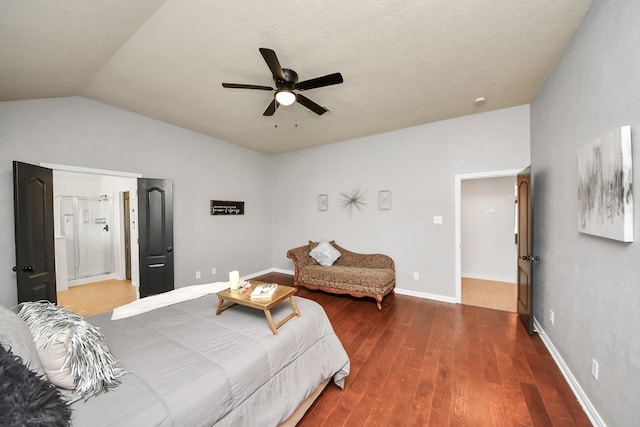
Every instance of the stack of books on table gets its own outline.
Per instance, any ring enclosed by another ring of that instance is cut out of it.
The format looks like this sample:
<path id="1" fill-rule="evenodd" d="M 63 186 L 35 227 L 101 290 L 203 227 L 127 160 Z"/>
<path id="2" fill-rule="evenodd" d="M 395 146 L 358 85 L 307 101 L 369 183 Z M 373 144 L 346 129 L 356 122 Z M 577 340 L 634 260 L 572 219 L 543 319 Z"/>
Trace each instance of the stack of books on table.
<path id="1" fill-rule="evenodd" d="M 267 299 L 271 299 L 276 290 L 278 285 L 274 283 L 269 283 L 267 284 L 263 284 L 257 285 L 251 293 L 249 298 L 256 300 Z"/>

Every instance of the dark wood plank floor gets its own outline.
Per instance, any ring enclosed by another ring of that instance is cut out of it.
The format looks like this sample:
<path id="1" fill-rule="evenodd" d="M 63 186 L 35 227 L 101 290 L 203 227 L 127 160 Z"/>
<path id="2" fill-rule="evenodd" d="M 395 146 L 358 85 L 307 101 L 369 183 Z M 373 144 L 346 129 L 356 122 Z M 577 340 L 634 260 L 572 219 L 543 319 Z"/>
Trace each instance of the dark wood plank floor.
<path id="1" fill-rule="evenodd" d="M 310 409 L 298 425 L 302 427 L 335 426 L 592 426 L 538 335 L 530 337 L 519 323 L 516 314 L 476 307 L 444 303 L 400 295 L 392 295 L 383 300 L 383 309 L 379 312 L 372 298 L 358 299 L 302 289 L 296 295 L 317 301 L 324 307 L 351 360 L 351 372 L 342 391 L 331 383 Z M 255 279 L 292 285 L 294 279 L 287 274 L 272 273 Z"/>

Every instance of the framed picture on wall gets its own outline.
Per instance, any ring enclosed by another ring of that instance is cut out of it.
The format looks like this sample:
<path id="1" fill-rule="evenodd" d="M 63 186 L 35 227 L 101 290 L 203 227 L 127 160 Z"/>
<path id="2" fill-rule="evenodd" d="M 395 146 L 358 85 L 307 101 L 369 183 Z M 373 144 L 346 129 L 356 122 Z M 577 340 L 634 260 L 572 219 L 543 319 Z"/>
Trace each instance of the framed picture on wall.
<path id="1" fill-rule="evenodd" d="M 378 209 L 381 210 L 390 210 L 391 208 L 391 191 L 385 190 L 381 190 L 378 194 Z"/>
<path id="2" fill-rule="evenodd" d="M 318 211 L 327 211 L 328 209 L 328 195 L 326 194 L 319 194 L 318 197 Z"/>
<path id="3" fill-rule="evenodd" d="M 630 126 L 624 126 L 580 148 L 578 155 L 578 231 L 589 234 L 625 242 L 633 242 L 632 154 Z"/>

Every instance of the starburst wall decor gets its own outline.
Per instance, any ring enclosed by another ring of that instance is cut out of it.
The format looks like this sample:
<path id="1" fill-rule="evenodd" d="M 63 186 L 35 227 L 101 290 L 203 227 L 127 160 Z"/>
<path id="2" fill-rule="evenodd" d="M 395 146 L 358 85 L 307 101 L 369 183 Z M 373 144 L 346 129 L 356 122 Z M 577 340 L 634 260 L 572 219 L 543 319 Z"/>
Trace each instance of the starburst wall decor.
<path id="1" fill-rule="evenodd" d="M 350 218 L 354 208 L 362 212 L 362 206 L 366 205 L 365 201 L 366 199 L 366 192 L 359 189 L 354 189 L 348 194 L 340 192 L 340 207 L 347 212 L 347 213 Z"/>

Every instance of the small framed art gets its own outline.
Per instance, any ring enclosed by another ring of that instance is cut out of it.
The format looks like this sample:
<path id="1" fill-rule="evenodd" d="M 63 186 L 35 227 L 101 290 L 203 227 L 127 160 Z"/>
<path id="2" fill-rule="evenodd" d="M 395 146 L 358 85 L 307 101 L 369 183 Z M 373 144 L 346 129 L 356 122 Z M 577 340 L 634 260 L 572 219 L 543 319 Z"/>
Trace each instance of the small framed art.
<path id="1" fill-rule="evenodd" d="M 326 194 L 319 194 L 318 197 L 318 211 L 327 211 L 328 209 L 328 195 Z"/>
<path id="2" fill-rule="evenodd" d="M 378 209 L 381 210 L 390 210 L 391 208 L 391 191 L 385 190 L 381 190 L 378 194 Z"/>

